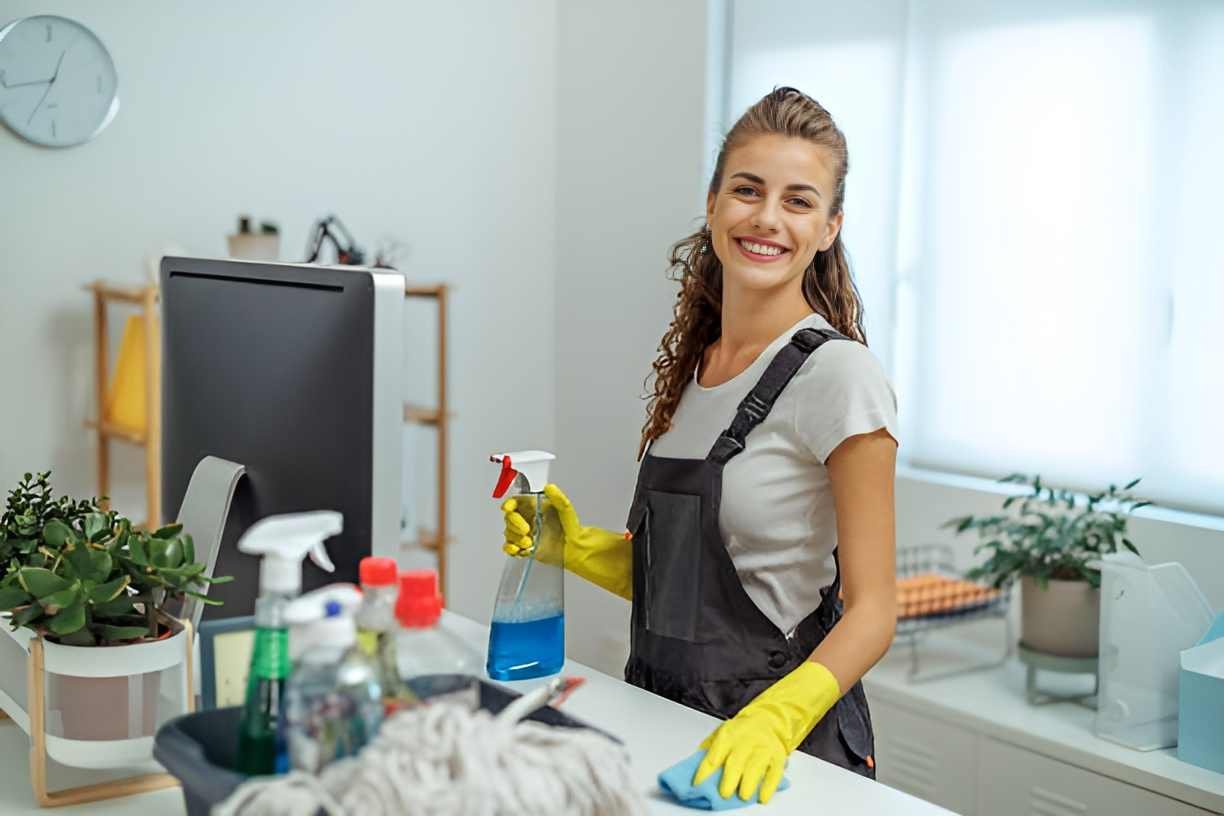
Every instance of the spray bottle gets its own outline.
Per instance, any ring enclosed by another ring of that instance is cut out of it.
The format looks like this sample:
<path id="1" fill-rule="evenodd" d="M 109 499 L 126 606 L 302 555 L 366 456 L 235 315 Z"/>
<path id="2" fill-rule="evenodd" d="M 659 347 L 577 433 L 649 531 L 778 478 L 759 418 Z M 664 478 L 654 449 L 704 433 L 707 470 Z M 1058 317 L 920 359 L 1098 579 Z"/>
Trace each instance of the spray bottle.
<path id="1" fill-rule="evenodd" d="M 333 510 L 270 517 L 253 525 L 238 542 L 238 550 L 263 557 L 260 572 L 260 594 L 255 607 L 256 636 L 248 677 L 248 686 L 239 731 L 238 770 L 249 775 L 271 774 L 288 768 L 282 725 L 285 685 L 291 670 L 285 609 L 289 602 L 301 593 L 301 560 L 308 554 L 317 565 L 328 572 L 335 571 L 322 542 L 343 530 L 343 515 Z"/>
<path id="2" fill-rule="evenodd" d="M 564 662 L 564 549 L 560 537 L 542 546 L 540 536 L 543 520 L 544 486 L 548 483 L 549 467 L 555 456 L 542 450 L 493 454 L 489 460 L 502 466 L 493 497 L 501 499 L 512 487 L 518 495 L 533 497 L 532 549 L 528 555 L 511 557 L 505 565 L 499 586 L 491 627 L 487 666 L 488 675 L 495 680 L 519 680 L 550 675 L 560 671 Z"/>
<path id="3" fill-rule="evenodd" d="M 354 616 L 362 601 L 362 592 L 353 584 L 334 584 L 296 598 L 285 608 L 285 619 L 293 628 L 292 638 L 295 650 L 300 650 L 286 688 L 285 730 L 291 768 L 316 774 L 334 760 L 354 756 L 375 736 L 383 718 L 383 693 L 376 659 L 365 654 L 357 644 L 357 629 Z"/>

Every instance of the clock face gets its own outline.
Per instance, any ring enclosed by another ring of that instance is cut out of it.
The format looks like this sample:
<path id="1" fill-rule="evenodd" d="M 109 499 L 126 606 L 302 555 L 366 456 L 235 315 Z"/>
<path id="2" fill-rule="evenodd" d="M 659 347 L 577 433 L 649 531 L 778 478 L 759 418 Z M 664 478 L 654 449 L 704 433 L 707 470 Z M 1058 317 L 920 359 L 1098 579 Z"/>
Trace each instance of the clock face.
<path id="1" fill-rule="evenodd" d="M 34 143 L 54 147 L 68 147 L 89 141 L 109 123 L 118 109 L 117 74 L 108 51 L 92 32 L 76 21 L 52 15 L 39 15 L 17 20 L 0 30 L 0 119 L 17 134 Z"/>

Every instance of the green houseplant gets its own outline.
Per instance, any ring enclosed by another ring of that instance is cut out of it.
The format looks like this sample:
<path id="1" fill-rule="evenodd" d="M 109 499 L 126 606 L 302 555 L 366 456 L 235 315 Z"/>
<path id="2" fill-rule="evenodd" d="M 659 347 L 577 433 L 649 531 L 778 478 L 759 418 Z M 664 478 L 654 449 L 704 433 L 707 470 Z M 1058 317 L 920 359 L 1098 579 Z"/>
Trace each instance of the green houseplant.
<path id="1" fill-rule="evenodd" d="M 1112 484 L 1105 490 L 1085 496 L 1044 485 L 1039 477 L 1014 472 L 998 481 L 1028 486 L 1027 494 L 1009 496 L 1003 501 L 1002 514 L 954 517 L 942 526 L 954 529 L 956 534 L 975 533 L 980 538 L 974 554 L 986 554 L 985 560 L 969 571 L 968 576 L 1000 588 L 1019 577 L 1021 585 L 1021 639 L 1028 648 L 1057 655 L 1080 657 L 1095 656 L 1097 649 L 1100 573 L 1088 564 L 1101 556 L 1124 549 L 1139 554 L 1134 544 L 1127 536 L 1128 518 L 1133 511 L 1152 503 L 1133 496 L 1130 491 L 1141 481 L 1137 478 L 1120 488 Z"/>
<path id="2" fill-rule="evenodd" d="M 13 628 L 26 627 L 57 643 L 75 646 L 105 646 L 155 639 L 164 633 L 166 622 L 162 612 L 167 601 L 192 596 L 207 604 L 219 604 L 202 594 L 208 584 L 231 580 L 203 575 L 205 566 L 195 562 L 194 543 L 177 523 L 151 532 L 134 528 L 130 521 L 113 510 L 103 510 L 96 499 L 54 497 L 48 473 L 28 474 L 8 495 L 5 512 L 0 517 L 0 612 L 11 613 Z"/>

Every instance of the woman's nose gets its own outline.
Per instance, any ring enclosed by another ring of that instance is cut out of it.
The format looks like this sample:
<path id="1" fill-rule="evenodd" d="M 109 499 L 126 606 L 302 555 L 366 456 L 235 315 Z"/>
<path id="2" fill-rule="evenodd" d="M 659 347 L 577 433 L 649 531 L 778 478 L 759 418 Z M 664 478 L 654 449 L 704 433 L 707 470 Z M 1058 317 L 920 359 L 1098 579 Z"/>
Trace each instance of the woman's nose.
<path id="1" fill-rule="evenodd" d="M 780 203 L 764 197 L 759 204 L 753 218 L 753 228 L 777 232 L 779 225 L 779 209 Z"/>

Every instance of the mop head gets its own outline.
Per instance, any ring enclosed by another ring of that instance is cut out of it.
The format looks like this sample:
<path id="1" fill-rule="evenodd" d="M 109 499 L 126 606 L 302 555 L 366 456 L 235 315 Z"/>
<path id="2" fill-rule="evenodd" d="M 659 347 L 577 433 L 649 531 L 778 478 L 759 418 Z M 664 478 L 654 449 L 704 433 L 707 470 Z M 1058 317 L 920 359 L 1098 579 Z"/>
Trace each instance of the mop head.
<path id="1" fill-rule="evenodd" d="M 214 816 L 313 816 L 321 811 L 329 816 L 387 816 L 405 814 L 514 814 L 539 813 L 609 815 L 644 813 L 647 805 L 631 779 L 628 757 L 622 746 L 600 733 L 583 729 L 553 727 L 520 719 L 531 710 L 512 705 L 496 716 L 482 710 L 473 712 L 449 704 L 434 704 L 399 712 L 383 722 L 377 737 L 357 757 L 333 762 L 318 776 L 296 771 L 280 777 L 259 777 L 244 784 L 214 810 Z"/>

